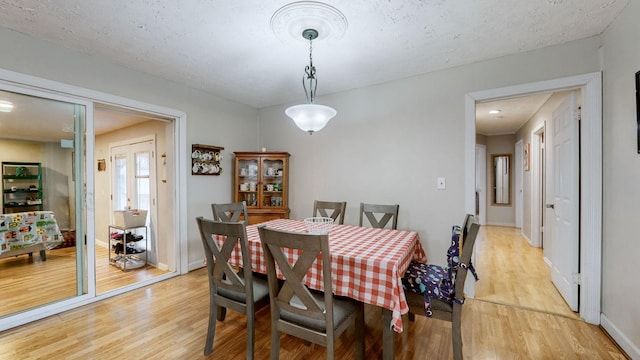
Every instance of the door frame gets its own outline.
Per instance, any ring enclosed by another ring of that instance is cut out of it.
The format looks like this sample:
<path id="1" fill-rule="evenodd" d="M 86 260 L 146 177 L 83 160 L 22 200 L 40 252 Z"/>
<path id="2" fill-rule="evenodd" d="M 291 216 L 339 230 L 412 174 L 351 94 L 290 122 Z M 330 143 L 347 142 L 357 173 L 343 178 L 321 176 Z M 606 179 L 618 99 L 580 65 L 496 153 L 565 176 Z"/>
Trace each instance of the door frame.
<path id="1" fill-rule="evenodd" d="M 531 230 L 530 245 L 536 247 L 543 247 L 543 243 L 540 234 L 542 219 L 542 206 L 544 197 L 542 190 L 542 186 L 544 179 L 542 175 L 541 143 L 540 139 L 545 130 L 545 123 L 542 123 L 531 132 L 531 149 L 530 153 L 531 159 L 531 169 L 530 173 L 531 179 L 531 222 L 530 226 Z M 543 251 L 543 256 L 547 264 L 551 264 L 550 263 Z"/>
<path id="2" fill-rule="evenodd" d="M 166 138 L 167 146 L 173 156 L 167 158 L 167 185 L 174 189 L 170 204 L 175 209 L 172 218 L 172 235 L 177 239 L 174 250 L 176 264 L 175 271 L 146 280 L 102 294 L 95 294 L 95 274 L 90 271 L 87 279 L 90 283 L 89 288 L 93 287 L 93 293 L 91 293 L 39 307 L 0 319 L 0 331 L 18 326 L 126 292 L 188 272 L 187 177 L 187 139 L 186 112 L 122 97 L 4 69 L 0 69 L 0 82 L 5 86 L 14 86 L 19 93 L 29 94 L 43 91 L 49 99 L 71 99 L 73 103 L 86 104 L 86 131 L 87 135 L 85 169 L 93 169 L 94 147 L 94 106 L 96 102 L 163 116 L 174 118 L 174 133 L 172 138 Z M 87 183 L 85 203 L 87 214 L 93 213 L 95 189 L 92 170 L 85 174 Z M 95 269 L 93 252 L 94 248 L 93 242 L 87 242 L 88 255 L 87 269 Z M 93 217 L 87 217 L 87 236 L 95 238 L 95 223 Z"/>
<path id="3" fill-rule="evenodd" d="M 520 229 L 521 234 L 523 231 L 523 175 L 523 153 L 524 149 L 523 140 L 521 139 L 515 143 L 514 156 L 514 181 L 515 184 L 514 189 L 515 223 L 515 227 Z"/>
<path id="4" fill-rule="evenodd" d="M 586 74 L 469 93 L 465 94 L 465 212 L 473 213 L 475 206 L 475 103 L 503 98 L 581 88 L 582 100 L 582 112 L 580 134 L 580 167 L 581 171 L 580 182 L 580 253 L 580 315 L 587 323 L 600 324 L 601 302 L 602 242 L 602 79 L 602 72 L 595 72 Z"/>
<path id="5" fill-rule="evenodd" d="M 478 205 L 479 210 L 478 223 L 481 225 L 486 225 L 487 194 L 487 177 L 486 164 L 487 160 L 486 151 L 486 145 L 482 144 L 475 144 L 476 151 L 476 159 L 480 162 L 475 165 L 477 181 L 475 191 L 479 192 Z M 475 214 L 475 210 L 470 213 Z"/>

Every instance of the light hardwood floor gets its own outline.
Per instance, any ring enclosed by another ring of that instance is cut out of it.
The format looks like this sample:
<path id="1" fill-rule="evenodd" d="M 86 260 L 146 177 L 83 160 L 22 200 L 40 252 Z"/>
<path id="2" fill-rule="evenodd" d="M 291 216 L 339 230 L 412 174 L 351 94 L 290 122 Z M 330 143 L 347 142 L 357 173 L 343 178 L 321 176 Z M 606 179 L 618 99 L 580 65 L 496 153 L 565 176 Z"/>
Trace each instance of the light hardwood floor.
<path id="1" fill-rule="evenodd" d="M 27 254 L 0 260 L 0 303 L 0 316 L 32 308 L 55 301 L 72 297 L 76 295 L 76 251 L 75 247 L 46 250 L 47 261 L 42 261 L 38 253 L 30 257 Z M 109 264 L 107 248 L 97 246 L 96 251 L 96 290 L 99 294 L 160 275 L 167 272 L 148 265 L 143 268 L 123 272 L 118 268 Z"/>
<path id="2" fill-rule="evenodd" d="M 208 282 L 205 268 L 165 281 L 0 333 L 0 359 L 204 359 L 203 351 L 208 319 Z M 463 308 L 463 337 L 465 358 L 473 359 L 625 359 L 624 355 L 600 328 L 575 318 L 527 309 L 528 305 L 506 306 L 494 302 L 468 299 Z M 452 359 L 450 323 L 418 316 L 412 324 L 405 318 L 405 331 L 395 337 L 396 359 Z M 218 324 L 212 359 L 245 359 L 246 317 L 229 310 L 226 320 Z M 382 332 L 379 307 L 366 306 L 366 359 L 380 359 L 382 352 Z M 307 346 L 302 340 L 286 335 L 281 335 L 281 359 L 324 359 L 326 355 L 324 348 L 316 345 Z M 256 321 L 256 359 L 268 359 L 270 344 L 270 320 L 268 307 L 258 313 Z M 352 329 L 337 340 L 337 359 L 354 359 L 354 333 Z M 478 285 L 489 278 L 488 270 L 477 264 L 481 279 Z"/>
<path id="3" fill-rule="evenodd" d="M 517 306 L 561 315 L 573 318 L 579 318 L 579 314 L 572 311 L 566 303 L 551 281 L 551 275 L 549 266 L 543 262 L 543 249 L 532 247 L 520 233 L 520 229 L 510 227 L 492 226 L 482 226 L 476 241 L 476 268 L 481 280 L 476 283 L 476 299 Z"/>
<path id="4" fill-rule="evenodd" d="M 0 359 L 202 359 L 207 326 L 208 296 L 206 269 L 200 269 L 184 275 L 0 333 Z M 463 312 L 463 336 L 465 357 L 469 359 L 625 359 L 620 351 L 598 327 L 574 319 L 481 301 L 467 300 Z M 405 319 L 405 331 L 395 337 L 396 359 L 452 359 L 450 323 L 416 316 L 416 322 L 410 323 Z M 246 317 L 229 310 L 226 320 L 218 324 L 212 359 L 245 359 Z M 382 349 L 380 308 L 366 306 L 366 359 L 381 359 Z M 324 348 L 316 345 L 306 346 L 304 341 L 284 334 L 281 339 L 281 359 L 324 359 L 326 355 Z M 268 307 L 258 313 L 256 321 L 256 359 L 268 359 L 270 344 L 270 320 Z M 337 359 L 354 359 L 354 333 L 351 329 L 337 341 Z"/>

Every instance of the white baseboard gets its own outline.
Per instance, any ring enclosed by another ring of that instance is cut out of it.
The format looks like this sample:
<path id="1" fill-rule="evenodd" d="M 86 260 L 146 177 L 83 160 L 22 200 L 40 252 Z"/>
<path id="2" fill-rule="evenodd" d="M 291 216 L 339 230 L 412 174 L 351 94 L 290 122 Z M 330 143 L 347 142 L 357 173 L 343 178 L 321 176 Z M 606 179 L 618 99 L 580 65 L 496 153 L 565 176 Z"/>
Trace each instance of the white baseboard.
<path id="1" fill-rule="evenodd" d="M 104 248 L 108 248 L 108 243 L 102 240 L 96 239 L 95 242 L 96 245 Z"/>
<path id="2" fill-rule="evenodd" d="M 612 323 L 608 319 L 604 314 L 601 314 L 601 325 L 606 331 L 632 360 L 640 360 L 640 348 L 635 344 L 628 338 Z"/>
<path id="3" fill-rule="evenodd" d="M 521 235 L 529 244 L 530 245 L 535 247 L 532 242 L 530 238 L 526 236 L 526 235 L 522 230 L 521 228 L 521 233 L 520 233 Z"/>
<path id="4" fill-rule="evenodd" d="M 206 266 L 204 259 L 200 260 L 195 262 L 189 263 L 188 267 L 188 271 L 191 271 L 199 269 Z"/>
<path id="5" fill-rule="evenodd" d="M 545 256 L 543 256 L 543 259 L 546 265 L 550 267 L 552 266 L 551 261 Z"/>
<path id="6" fill-rule="evenodd" d="M 515 223 L 509 223 L 491 222 L 487 222 L 487 224 L 485 225 L 496 226 L 511 227 L 515 227 Z"/>

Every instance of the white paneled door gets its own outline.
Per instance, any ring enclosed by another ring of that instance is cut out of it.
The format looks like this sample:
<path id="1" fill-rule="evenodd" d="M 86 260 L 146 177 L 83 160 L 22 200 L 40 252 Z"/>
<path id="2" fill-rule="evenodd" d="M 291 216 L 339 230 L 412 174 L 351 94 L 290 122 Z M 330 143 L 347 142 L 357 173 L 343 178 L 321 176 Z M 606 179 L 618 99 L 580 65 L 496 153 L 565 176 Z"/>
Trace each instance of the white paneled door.
<path id="1" fill-rule="evenodd" d="M 545 247 L 550 241 L 551 253 L 552 281 L 573 311 L 578 311 L 579 249 L 579 125 L 578 93 L 574 91 L 568 95 L 553 113 L 550 127 L 551 133 L 550 145 L 554 151 L 549 153 L 552 159 L 547 158 L 547 180 L 547 189 L 545 218 Z M 551 225 L 551 239 L 548 239 L 549 233 L 547 225 Z"/>

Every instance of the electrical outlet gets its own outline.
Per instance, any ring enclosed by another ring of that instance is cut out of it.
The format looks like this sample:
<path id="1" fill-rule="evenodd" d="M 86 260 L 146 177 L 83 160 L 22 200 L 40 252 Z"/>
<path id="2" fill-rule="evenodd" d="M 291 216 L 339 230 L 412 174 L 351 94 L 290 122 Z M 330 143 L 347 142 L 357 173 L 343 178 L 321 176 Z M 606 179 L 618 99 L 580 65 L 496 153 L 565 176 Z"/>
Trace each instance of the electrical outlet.
<path id="1" fill-rule="evenodd" d="M 438 178 L 437 179 L 437 189 L 443 190 L 446 189 L 446 179 L 444 177 L 440 177 Z"/>

